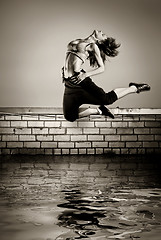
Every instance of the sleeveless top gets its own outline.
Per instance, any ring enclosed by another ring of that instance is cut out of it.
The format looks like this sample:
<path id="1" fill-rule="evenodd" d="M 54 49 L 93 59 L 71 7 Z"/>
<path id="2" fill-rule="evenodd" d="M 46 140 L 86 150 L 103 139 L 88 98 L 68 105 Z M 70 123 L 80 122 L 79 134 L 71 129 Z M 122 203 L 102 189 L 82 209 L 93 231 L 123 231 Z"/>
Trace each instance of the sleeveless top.
<path id="1" fill-rule="evenodd" d="M 65 61 L 65 67 L 62 68 L 62 74 L 63 82 L 65 82 L 65 86 L 70 87 L 79 87 L 79 85 L 74 83 L 75 78 L 76 79 L 80 72 L 86 72 L 82 69 L 78 72 L 74 72 L 74 74 L 70 77 L 66 78 L 65 75 L 65 68 L 68 68 L 66 67 L 67 61 L 67 60 L 70 54 L 74 54 L 76 56 L 80 59 L 81 59 L 82 63 L 83 64 L 88 57 L 89 54 L 88 53 L 86 49 L 91 43 L 89 43 L 84 46 L 83 47 L 79 45 L 81 43 L 75 44 L 75 48 L 77 49 L 68 50 L 67 53 L 68 54 Z"/>

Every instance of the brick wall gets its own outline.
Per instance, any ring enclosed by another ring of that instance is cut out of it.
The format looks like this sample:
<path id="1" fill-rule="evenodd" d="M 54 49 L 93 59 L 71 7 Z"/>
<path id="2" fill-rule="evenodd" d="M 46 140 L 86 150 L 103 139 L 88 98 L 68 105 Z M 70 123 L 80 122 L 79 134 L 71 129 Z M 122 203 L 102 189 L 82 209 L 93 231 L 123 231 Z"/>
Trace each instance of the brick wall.
<path id="1" fill-rule="evenodd" d="M 63 118 L 62 109 L 56 109 L 48 108 L 44 109 L 40 108 L 0 108 L 0 154 L 45 154 L 49 155 L 86 154 L 106 154 L 110 153 L 121 154 L 161 154 L 161 109 L 111 109 L 115 114 L 115 120 L 100 116 L 92 116 L 73 122 L 68 122 Z"/>

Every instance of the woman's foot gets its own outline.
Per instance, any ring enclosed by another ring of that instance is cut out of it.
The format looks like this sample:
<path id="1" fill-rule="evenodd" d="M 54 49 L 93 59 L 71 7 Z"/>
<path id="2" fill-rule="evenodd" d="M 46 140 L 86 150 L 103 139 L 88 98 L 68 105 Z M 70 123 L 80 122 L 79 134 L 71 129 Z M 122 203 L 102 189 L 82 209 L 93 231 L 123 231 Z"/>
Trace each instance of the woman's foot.
<path id="1" fill-rule="evenodd" d="M 99 112 L 103 115 L 107 116 L 113 119 L 115 118 L 113 113 L 107 108 L 103 105 L 99 106 L 101 107 L 98 107 Z"/>
<path id="2" fill-rule="evenodd" d="M 143 84 L 131 83 L 130 82 L 129 87 L 134 86 L 137 88 L 137 91 L 135 92 L 139 93 L 143 91 L 149 91 L 150 90 L 150 86 L 148 84 L 144 84 L 143 82 Z"/>

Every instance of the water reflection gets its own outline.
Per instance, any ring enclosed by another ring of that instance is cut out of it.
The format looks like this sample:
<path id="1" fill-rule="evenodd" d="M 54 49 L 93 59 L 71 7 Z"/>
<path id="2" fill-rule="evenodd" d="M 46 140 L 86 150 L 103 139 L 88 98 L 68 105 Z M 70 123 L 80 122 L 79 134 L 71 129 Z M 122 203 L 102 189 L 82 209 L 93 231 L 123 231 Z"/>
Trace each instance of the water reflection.
<path id="1" fill-rule="evenodd" d="M 91 239 L 135 239 L 139 238 L 144 239 L 151 239 L 146 237 L 146 233 L 153 232 L 153 231 L 161 233 L 161 195 L 160 189 L 125 189 L 127 190 L 119 189 L 108 189 L 104 192 L 99 191 L 87 195 L 86 193 L 78 189 L 72 189 L 70 190 L 63 191 L 65 202 L 57 205 L 59 208 L 63 208 L 63 212 L 58 217 L 59 222 L 58 225 L 68 228 L 68 232 L 59 236 L 57 240 Z M 159 239 L 159 234 L 153 236 L 153 239 Z"/>
<path id="2" fill-rule="evenodd" d="M 90 240 L 121 239 L 160 240 L 161 232 L 161 196 L 160 159 L 135 158 L 107 158 L 106 156 L 98 157 L 65 157 L 47 158 L 43 156 L 29 157 L 25 158 L 15 157 L 11 160 L 3 159 L 0 166 L 0 239 L 3 240 L 64 240 L 85 239 Z"/>

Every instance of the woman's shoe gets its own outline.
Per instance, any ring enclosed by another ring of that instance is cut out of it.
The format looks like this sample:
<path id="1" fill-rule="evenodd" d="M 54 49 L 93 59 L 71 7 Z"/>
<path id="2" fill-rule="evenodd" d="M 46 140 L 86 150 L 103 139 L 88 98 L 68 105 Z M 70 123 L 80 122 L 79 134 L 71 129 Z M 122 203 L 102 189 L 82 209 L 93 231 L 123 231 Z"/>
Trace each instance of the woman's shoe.
<path id="1" fill-rule="evenodd" d="M 148 91 L 152 88 L 147 84 L 146 84 L 142 83 L 144 84 L 131 83 L 130 82 L 129 87 L 134 86 L 137 88 L 137 93 L 139 93 L 143 91 Z"/>
<path id="2" fill-rule="evenodd" d="M 109 117 L 113 119 L 115 118 L 113 113 L 107 108 L 103 105 L 102 104 L 99 108 L 99 110 L 103 113 L 101 114 Z"/>

